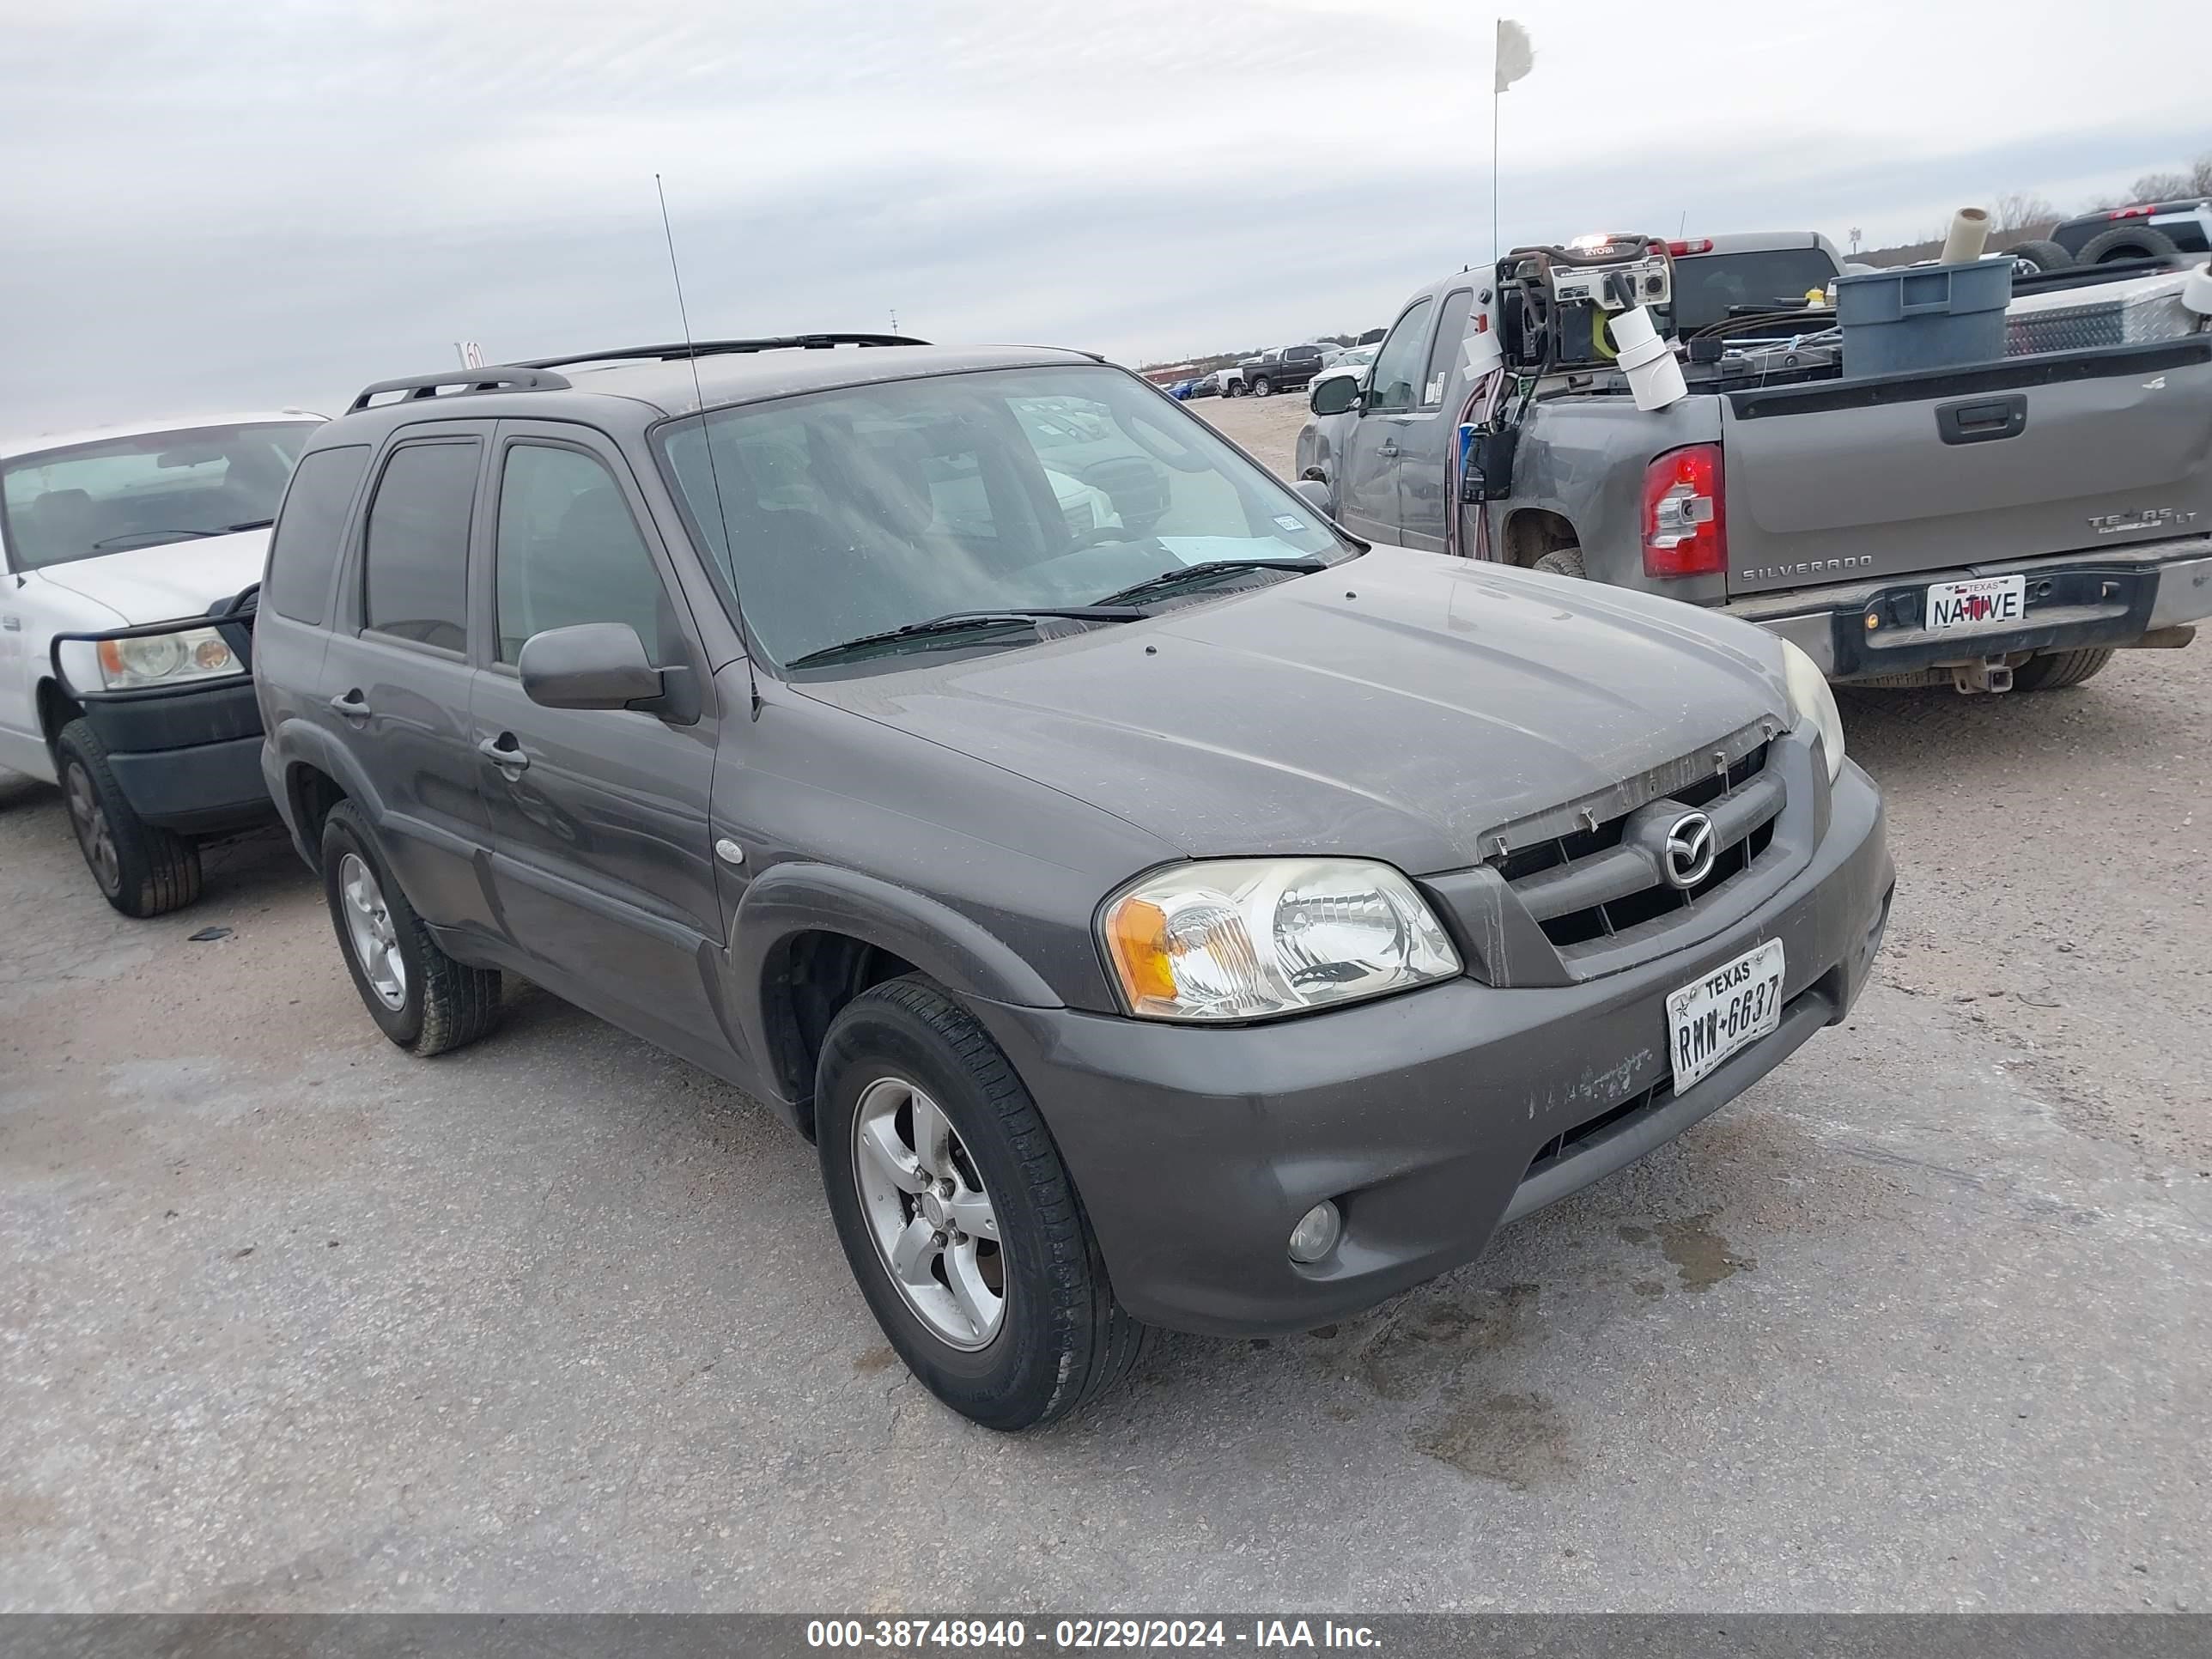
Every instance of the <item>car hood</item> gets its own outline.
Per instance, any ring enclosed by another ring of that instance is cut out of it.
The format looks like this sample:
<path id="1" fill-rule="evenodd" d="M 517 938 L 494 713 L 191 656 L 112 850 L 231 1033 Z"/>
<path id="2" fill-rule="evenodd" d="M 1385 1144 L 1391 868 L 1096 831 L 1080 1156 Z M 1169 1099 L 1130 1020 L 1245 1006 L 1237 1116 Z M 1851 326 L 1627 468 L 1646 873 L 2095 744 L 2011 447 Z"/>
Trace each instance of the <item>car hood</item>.
<path id="1" fill-rule="evenodd" d="M 1771 716 L 1790 724 L 1777 646 L 1755 629 L 1668 600 L 1510 568 L 1380 547 L 1325 573 L 1022 649 L 795 688 L 813 696 L 1048 785 L 1154 833 L 1192 856 L 1328 854 L 1384 859 L 1419 875 L 1479 862 L 1485 831 L 1613 785 Z"/>
<path id="2" fill-rule="evenodd" d="M 40 568 L 40 577 L 113 610 L 130 626 L 198 616 L 261 579 L 270 532 L 262 529 L 206 538 L 191 539 L 125 550 Z"/>

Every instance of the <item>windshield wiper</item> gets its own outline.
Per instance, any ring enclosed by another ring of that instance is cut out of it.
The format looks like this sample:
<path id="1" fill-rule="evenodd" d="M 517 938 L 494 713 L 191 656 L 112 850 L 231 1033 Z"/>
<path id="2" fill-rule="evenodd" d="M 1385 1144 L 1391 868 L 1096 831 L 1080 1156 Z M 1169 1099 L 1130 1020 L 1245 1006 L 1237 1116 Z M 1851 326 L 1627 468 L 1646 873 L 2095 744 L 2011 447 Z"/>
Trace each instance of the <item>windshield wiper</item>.
<path id="1" fill-rule="evenodd" d="M 107 550 L 113 543 L 151 538 L 173 537 L 210 538 L 224 532 L 206 529 L 165 528 L 120 533 L 92 544 L 92 550 L 97 551 Z"/>
<path id="2" fill-rule="evenodd" d="M 1319 557 L 1229 559 L 1212 560 L 1172 569 L 1103 597 L 1097 604 L 1103 606 L 1161 597 L 1190 583 L 1205 581 L 1238 571 L 1261 569 L 1310 574 L 1329 568 L 1329 562 Z"/>
<path id="3" fill-rule="evenodd" d="M 1011 608 L 953 612 L 855 638 L 805 653 L 785 665 L 793 669 L 896 649 L 902 644 L 942 635 L 1034 623 L 1042 618 L 1059 618 L 1085 622 L 1117 623 L 1144 619 L 1145 612 L 1134 607 L 1100 604 L 1058 607 Z"/>
<path id="4" fill-rule="evenodd" d="M 235 533 L 251 530 L 270 527 L 274 522 L 273 518 L 262 518 L 224 526 L 218 534 Z"/>

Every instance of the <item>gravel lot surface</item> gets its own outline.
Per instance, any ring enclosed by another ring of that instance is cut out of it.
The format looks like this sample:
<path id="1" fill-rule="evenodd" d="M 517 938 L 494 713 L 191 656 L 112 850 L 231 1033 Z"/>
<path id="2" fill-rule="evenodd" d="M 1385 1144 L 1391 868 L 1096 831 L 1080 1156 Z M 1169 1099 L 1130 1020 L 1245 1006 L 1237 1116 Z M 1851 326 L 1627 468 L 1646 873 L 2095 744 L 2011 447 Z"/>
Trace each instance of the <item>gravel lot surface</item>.
<path id="1" fill-rule="evenodd" d="M 0 1609 L 695 1609 L 2175 1608 L 2210 1607 L 2212 1191 L 2204 1032 L 2212 1028 L 2212 769 L 2204 740 L 2212 647 L 2129 656 L 2078 691 L 1991 700 L 1920 694 L 1849 700 L 1851 750 L 1887 787 L 1901 889 L 1884 963 L 1856 1015 L 1731 1108 L 1633 1170 L 1510 1231 L 1477 1263 L 1355 1321 L 1267 1344 L 1165 1338 L 1133 1381 L 1091 1416 L 1018 1439 L 968 1427 L 908 1382 L 853 1290 L 823 1209 L 811 1152 L 742 1096 L 582 1013 L 526 989 L 492 1040 L 444 1060 L 413 1062 L 375 1034 L 343 971 L 315 884 L 273 836 L 224 848 L 196 909 L 145 925 L 115 917 L 84 876 L 52 788 L 0 776 Z M 1286 465 L 1301 399 L 1197 405 L 1273 465 Z"/>

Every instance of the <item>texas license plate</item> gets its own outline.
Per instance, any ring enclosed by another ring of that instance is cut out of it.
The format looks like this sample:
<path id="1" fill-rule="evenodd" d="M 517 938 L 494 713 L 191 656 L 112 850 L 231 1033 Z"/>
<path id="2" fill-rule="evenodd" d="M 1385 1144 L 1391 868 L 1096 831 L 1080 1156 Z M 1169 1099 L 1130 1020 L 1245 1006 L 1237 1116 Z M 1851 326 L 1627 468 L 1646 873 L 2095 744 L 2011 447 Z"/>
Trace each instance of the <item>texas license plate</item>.
<path id="1" fill-rule="evenodd" d="M 1733 1054 L 1779 1027 L 1785 957 L 1782 941 L 1771 940 L 1667 996 L 1674 1087 L 1678 1093 L 1693 1085 Z"/>
<path id="2" fill-rule="evenodd" d="M 2014 575 L 1932 584 L 1927 589 L 1924 627 L 1929 633 L 2018 624 L 2025 618 L 2025 576 Z"/>

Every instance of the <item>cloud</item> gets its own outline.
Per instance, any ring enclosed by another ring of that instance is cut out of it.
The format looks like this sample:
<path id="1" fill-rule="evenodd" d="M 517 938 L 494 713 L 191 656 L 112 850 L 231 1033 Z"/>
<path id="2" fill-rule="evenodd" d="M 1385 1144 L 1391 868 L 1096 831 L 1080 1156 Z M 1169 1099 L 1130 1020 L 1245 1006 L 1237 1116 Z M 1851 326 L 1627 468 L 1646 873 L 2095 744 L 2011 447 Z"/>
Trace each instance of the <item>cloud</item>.
<path id="1" fill-rule="evenodd" d="M 952 1 L 838 6 L 418 0 L 236 0 L 222 9 L 97 0 L 9 16 L 0 87 L 0 315 L 10 319 L 0 428 L 259 404 L 332 404 L 369 380 L 445 364 L 459 337 L 514 357 L 673 337 L 677 328 L 651 180 L 665 175 L 697 327 L 705 334 L 902 325 L 928 337 L 1052 340 L 1138 360 L 1384 322 L 1405 291 L 1489 251 L 1489 14 L 1458 4 L 1309 0 Z M 2012 187 L 2073 199 L 2212 144 L 2185 78 L 2136 75 L 2148 42 L 2201 37 L 2194 6 L 2155 0 L 2107 6 L 2094 38 L 2074 6 L 1861 4 L 1850 30 L 1744 0 L 1674 11 L 1546 0 L 1514 7 L 1536 41 L 1536 70 L 1504 101 L 1502 228 L 1508 242 L 1596 228 L 1865 228 L 1873 240 L 1921 234 L 1957 204 Z M 2130 87 L 2129 107 L 2022 95 L 2059 82 Z"/>

